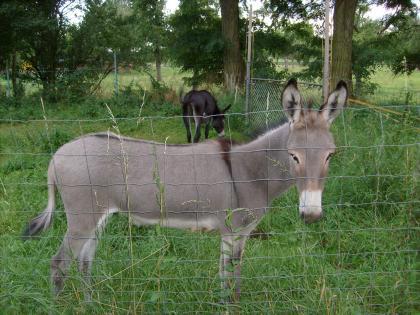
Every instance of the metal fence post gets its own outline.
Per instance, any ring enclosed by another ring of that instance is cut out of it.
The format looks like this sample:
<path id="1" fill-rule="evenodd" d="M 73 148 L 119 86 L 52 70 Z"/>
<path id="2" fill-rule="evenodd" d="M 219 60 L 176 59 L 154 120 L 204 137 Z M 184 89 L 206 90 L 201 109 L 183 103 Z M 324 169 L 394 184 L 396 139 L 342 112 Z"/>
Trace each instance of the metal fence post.
<path id="1" fill-rule="evenodd" d="M 408 107 L 410 100 L 410 93 L 408 89 L 408 71 L 407 60 L 405 56 L 403 57 L 404 69 L 405 69 L 404 74 L 405 78 L 404 82 L 405 90 L 405 101 L 406 109 L 407 111 Z"/>
<path id="2" fill-rule="evenodd" d="M 246 96 L 245 103 L 246 121 L 248 124 L 249 120 L 249 103 L 250 99 L 251 71 L 251 67 L 252 45 L 252 5 L 250 5 L 250 7 L 248 19 L 248 34 L 247 57 L 246 78 Z"/>
<path id="3" fill-rule="evenodd" d="M 118 92 L 119 88 L 118 83 L 118 76 L 117 59 L 116 53 L 114 50 L 113 54 L 114 58 L 114 92 L 118 97 Z"/>

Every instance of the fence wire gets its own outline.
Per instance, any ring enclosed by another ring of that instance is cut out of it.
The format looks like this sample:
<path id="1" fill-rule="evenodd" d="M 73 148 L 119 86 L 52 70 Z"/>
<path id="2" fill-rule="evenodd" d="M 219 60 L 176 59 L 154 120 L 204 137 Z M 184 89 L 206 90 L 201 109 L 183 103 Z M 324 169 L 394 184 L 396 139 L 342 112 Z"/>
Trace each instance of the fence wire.
<path id="1" fill-rule="evenodd" d="M 269 129 L 282 121 L 286 120 L 285 116 L 282 112 L 281 97 L 286 81 L 272 79 L 258 78 L 250 78 L 249 120 L 250 126 L 253 130 L 262 131 Z M 417 115 L 420 115 L 420 90 L 406 89 L 406 90 L 391 88 L 382 88 L 378 87 L 368 93 L 356 92 L 356 98 L 363 100 L 389 108 L 411 109 L 416 111 Z M 304 106 L 310 105 L 316 108 L 320 106 L 320 102 L 322 99 L 322 85 L 314 83 L 302 82 L 298 83 Z"/>
<path id="2" fill-rule="evenodd" d="M 112 127 L 119 132 L 137 135 L 140 126 L 145 138 L 165 142 L 164 166 L 174 160 L 194 158 L 195 164 L 190 164 L 190 173 L 169 184 L 164 171 L 159 180 L 170 187 L 187 186 L 194 190 L 198 200 L 203 185 L 210 189 L 222 184 L 227 190 L 234 184 L 269 182 L 262 176 L 247 180 L 211 182 L 196 176 L 196 172 L 220 154 L 212 152 L 173 153 L 166 142 L 172 137 L 181 143 L 184 136 L 181 116 L 144 116 L 138 126 L 139 117 L 127 117 L 56 119 L 45 116 L 45 120 L 0 119 L 0 277 L 0 302 L 6 313 L 58 313 L 63 312 L 135 314 L 212 314 L 225 311 L 246 314 L 355 314 L 412 314 L 419 308 L 418 271 L 418 248 L 416 244 L 420 229 L 416 215 L 419 208 L 418 183 L 419 176 L 418 157 L 420 146 L 418 135 L 408 124 L 399 124 L 386 115 L 367 109 L 350 107 L 333 125 L 338 153 L 331 165 L 330 174 L 325 176 L 326 184 L 323 205 L 326 219 L 312 226 L 305 226 L 298 218 L 298 194 L 294 188 L 263 209 L 268 214 L 252 234 L 245 248 L 241 275 L 242 293 L 240 303 L 220 304 L 226 293 L 220 289 L 219 269 L 220 237 L 215 233 L 184 231 L 155 227 L 134 228 L 128 223 L 132 208 L 114 215 L 101 234 L 92 273 L 92 303 L 83 302 L 84 280 L 76 270 L 71 270 L 66 279 L 64 290 L 56 300 L 50 296 L 50 259 L 58 250 L 66 229 L 66 217 L 83 212 L 87 217 L 97 215 L 96 211 L 66 210 L 59 202 L 53 227 L 37 236 L 35 242 L 21 242 L 20 231 L 26 222 L 45 207 L 47 195 L 46 175 L 49 159 L 61 145 L 78 136 Z M 284 118 L 280 98 L 284 82 L 252 79 L 250 127 L 263 131 L 270 129 Z M 126 150 L 127 141 L 123 140 L 120 153 L 68 153 L 70 157 L 126 159 L 140 163 L 154 157 L 155 152 L 135 153 Z M 83 184 L 90 190 L 120 186 L 144 188 L 157 185 L 157 180 L 139 184 L 129 176 L 122 182 L 94 183 Z M 321 100 L 321 86 L 299 83 L 304 102 Z M 246 113 L 229 113 L 225 119 L 227 139 L 231 139 L 235 131 L 231 124 L 235 119 L 244 120 Z M 269 154 L 282 150 L 273 148 L 261 150 L 240 149 L 237 154 Z M 165 209 L 161 199 L 152 193 L 149 198 L 158 203 L 165 214 L 173 214 L 172 209 Z M 406 105 L 395 105 L 395 110 L 404 111 Z M 81 184 L 65 184 L 61 186 L 80 188 Z M 177 129 L 173 131 L 163 129 L 168 125 Z M 273 181 L 285 179 L 276 176 Z M 142 213 L 149 214 L 147 207 Z"/>
<path id="3" fill-rule="evenodd" d="M 281 97 L 286 81 L 258 78 L 251 78 L 250 83 L 250 103 L 249 107 L 250 111 L 249 116 L 249 121 L 251 128 L 260 131 L 265 131 L 286 120 L 281 103 Z M 316 102 L 321 99 L 322 91 L 322 85 L 303 82 L 299 82 L 299 89 L 304 104 L 309 104 L 320 105 L 315 103 Z"/>

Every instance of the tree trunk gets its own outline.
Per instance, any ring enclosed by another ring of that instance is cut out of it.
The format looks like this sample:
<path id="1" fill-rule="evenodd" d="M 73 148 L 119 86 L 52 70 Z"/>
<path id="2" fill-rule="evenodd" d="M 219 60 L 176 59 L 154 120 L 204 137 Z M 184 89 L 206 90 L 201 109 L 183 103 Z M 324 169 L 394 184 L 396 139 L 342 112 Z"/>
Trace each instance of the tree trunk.
<path id="1" fill-rule="evenodd" d="M 222 34 L 224 41 L 224 82 L 225 88 L 233 92 L 237 86 L 241 86 L 244 81 L 244 62 L 240 52 L 239 29 L 239 9 L 238 0 L 220 0 L 222 19 Z"/>
<path id="2" fill-rule="evenodd" d="M 352 39 L 354 26 L 354 22 L 357 0 L 336 0 L 334 11 L 334 19 L 333 17 L 334 28 L 332 48 L 331 81 L 331 89 L 334 89 L 336 85 L 340 80 L 344 80 L 348 84 L 350 95 L 352 91 Z"/>
<path id="3" fill-rule="evenodd" d="M 156 48 L 155 53 L 156 72 L 156 79 L 159 83 L 162 80 L 161 69 L 162 58 L 160 49 L 158 48 Z"/>

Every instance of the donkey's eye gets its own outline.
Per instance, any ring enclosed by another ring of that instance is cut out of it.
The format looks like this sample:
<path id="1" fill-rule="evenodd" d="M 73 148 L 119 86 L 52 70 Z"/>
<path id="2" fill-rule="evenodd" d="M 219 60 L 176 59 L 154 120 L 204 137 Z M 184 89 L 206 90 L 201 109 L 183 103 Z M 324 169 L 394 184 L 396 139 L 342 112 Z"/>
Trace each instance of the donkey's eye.
<path id="1" fill-rule="evenodd" d="M 333 155 L 333 153 L 331 153 L 327 156 L 326 161 L 330 160 L 330 159 Z"/>
<path id="2" fill-rule="evenodd" d="M 290 154 L 290 155 L 294 161 L 298 164 L 299 164 L 299 160 L 297 156 L 293 154 Z"/>

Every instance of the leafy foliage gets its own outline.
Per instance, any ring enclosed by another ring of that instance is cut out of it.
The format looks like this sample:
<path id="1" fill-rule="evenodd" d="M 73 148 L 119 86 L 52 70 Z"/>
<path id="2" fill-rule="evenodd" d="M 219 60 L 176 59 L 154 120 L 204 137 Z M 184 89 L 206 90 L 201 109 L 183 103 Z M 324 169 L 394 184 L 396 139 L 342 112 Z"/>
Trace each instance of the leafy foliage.
<path id="1" fill-rule="evenodd" d="M 393 58 L 389 58 L 389 62 L 395 74 L 405 73 L 409 74 L 416 70 L 420 70 L 420 26 L 418 18 L 414 18 L 407 22 L 406 27 L 401 30 L 397 36 L 394 36 L 393 41 L 395 50 Z"/>
<path id="2" fill-rule="evenodd" d="M 113 69 L 113 53 L 117 52 L 118 67 L 139 70 L 152 74 L 151 63 L 155 63 L 157 68 L 155 80 L 160 81 L 159 69 L 164 62 L 178 66 L 185 75 L 184 81 L 191 85 L 206 83 L 222 83 L 224 78 L 223 53 L 227 43 L 223 42 L 220 1 L 182 0 L 177 11 L 170 15 L 164 13 L 165 0 L 85 0 L 83 7 L 84 14 L 80 24 L 70 24 L 66 19 L 66 11 L 75 3 L 70 0 L 37 1 L 33 2 L 21 0 L 4 0 L 0 5 L 0 69 L 8 63 L 11 73 L 14 96 L 23 95 L 28 83 L 40 85 L 42 94 L 50 97 L 49 101 L 66 98 L 74 100 L 91 94 L 98 90 L 102 82 Z M 356 15 L 352 54 L 352 70 L 357 91 L 372 90 L 370 79 L 380 66 L 386 65 L 392 68 L 395 74 L 410 73 L 420 67 L 419 21 L 415 14 L 416 7 L 412 0 L 359 0 Z M 279 66 L 279 61 L 291 59 L 300 63 L 300 70 L 295 76 L 311 80 L 318 80 L 322 72 L 322 41 L 319 24 L 307 21 L 320 21 L 323 16 L 323 1 L 265 0 L 258 19 L 254 23 L 253 76 L 283 79 L 291 74 Z M 387 15 L 380 21 L 372 21 L 366 18 L 365 14 L 372 4 L 379 4 L 394 9 L 394 13 Z M 242 58 L 245 54 L 247 20 L 242 17 L 239 22 L 239 35 Z M 247 2 L 240 2 L 243 8 L 247 8 Z"/>
<path id="3" fill-rule="evenodd" d="M 133 15 L 134 37 L 135 48 L 141 51 L 142 61 L 143 65 L 152 60 L 156 61 L 156 67 L 159 68 L 161 63 L 165 56 L 166 52 L 168 38 L 167 19 L 164 15 L 165 0 L 133 0 Z M 158 69 L 157 80 L 160 81 L 160 69 Z"/>
<path id="4" fill-rule="evenodd" d="M 223 41 L 220 36 L 221 30 L 221 21 L 214 6 L 210 5 L 206 0 L 184 0 L 180 2 L 179 9 L 174 13 L 169 22 L 171 27 L 170 34 L 170 56 L 174 63 L 182 68 L 183 71 L 190 71 L 193 73 L 192 78 L 185 80 L 192 85 L 196 85 L 204 81 L 217 83 L 221 83 L 223 79 L 222 75 L 223 65 Z"/>

